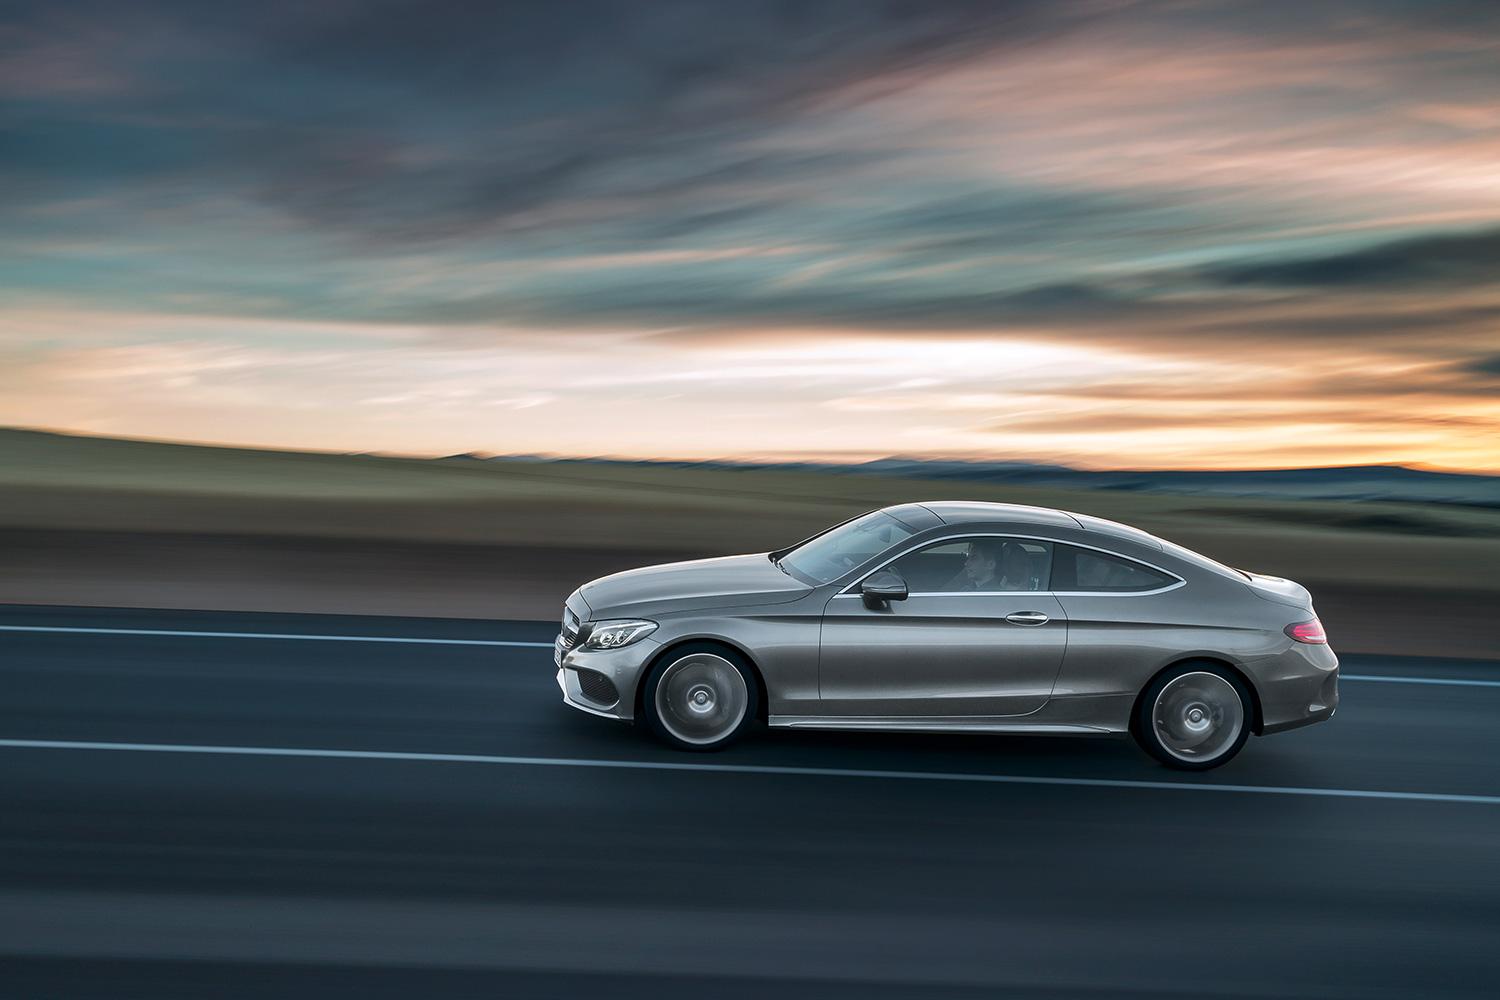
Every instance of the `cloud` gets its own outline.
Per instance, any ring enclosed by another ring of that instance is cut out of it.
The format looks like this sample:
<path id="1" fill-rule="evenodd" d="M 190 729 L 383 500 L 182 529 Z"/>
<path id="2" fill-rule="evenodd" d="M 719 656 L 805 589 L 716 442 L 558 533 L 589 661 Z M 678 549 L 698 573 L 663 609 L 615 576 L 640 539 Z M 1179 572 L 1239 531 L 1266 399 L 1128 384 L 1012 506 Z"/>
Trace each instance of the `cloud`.
<path id="1" fill-rule="evenodd" d="M 1500 431 L 1500 419 L 1432 414 L 1403 414 L 1394 416 L 1385 408 L 1324 408 L 1303 404 L 1273 410 L 1213 407 L 1209 406 L 1175 412 L 1122 412 L 1111 410 L 1025 416 L 1003 420 L 990 425 L 993 431 L 1008 433 L 1137 435 L 1147 432 L 1176 429 L 1198 432 L 1225 429 L 1265 428 L 1269 430 L 1317 427 L 1364 430 L 1380 426 L 1460 427 L 1485 431 Z"/>
<path id="2" fill-rule="evenodd" d="M 151 171 L 180 183 L 229 187 L 312 226 L 368 240 L 405 243 L 556 221 L 555 207 L 585 200 L 605 219 L 640 200 L 725 187 L 750 174 L 764 184 L 779 170 L 840 169 L 832 151 L 778 157 L 734 148 L 799 110 L 879 78 L 896 78 L 1058 30 L 1080 15 L 1042 2 L 1010 3 L 1000 12 L 983 4 L 930 0 L 873 5 L 856 0 L 802 4 L 759 2 L 709 6 L 691 0 L 539 2 L 492 5 L 439 1 L 372 4 L 261 4 L 201 10 L 175 3 L 21 6 L 8 32 L 22 41 L 0 64 L 0 79 L 28 76 L 39 61 L 54 69 L 37 95 L 57 98 L 46 117 L 22 115 L 15 133 L 33 153 L 19 165 L 28 176 L 64 164 L 102 184 L 149 150 Z M 78 160 L 70 152 L 106 145 L 127 155 L 126 163 Z M 100 87 L 111 79 L 138 81 L 134 87 Z M 69 67 L 94 66 L 89 81 Z"/>
<path id="3" fill-rule="evenodd" d="M 1455 365 L 1456 370 L 1464 373 L 1483 377 L 1500 379 L 1500 352 L 1460 362 Z"/>
<path id="4" fill-rule="evenodd" d="M 1387 290 L 1438 287 L 1456 287 L 1500 284 L 1500 228 L 1471 232 L 1438 234 L 1392 241 L 1338 253 L 1222 265 L 1205 269 L 1199 273 L 1208 280 L 1232 286 L 1249 285 L 1300 288 L 1365 288 Z"/>
<path id="5" fill-rule="evenodd" d="M 952 424 L 953 414 L 1026 404 L 1062 420 L 1098 399 L 1117 402 L 1170 438 L 1176 416 L 1214 401 L 1340 399 L 1353 413 L 1371 399 L 1481 419 L 1500 304 L 1499 7 L 1329 0 L 1287 17 L 1273 5 L 1202 2 L 902 0 L 704 4 L 695 0 L 498 4 L 265 0 L 254 4 L 31 2 L 0 14 L 0 85 L 6 88 L 0 170 L 0 293 L 13 308 L 69 317 L 7 343 L 7 390 L 44 372 L 83 417 L 152 412 L 152 433 L 207 424 L 215 398 L 235 400 L 215 434 L 232 440 L 234 421 L 286 427 L 272 411 L 307 399 L 310 372 L 341 443 L 360 438 L 344 409 L 383 414 L 397 407 L 351 400 L 420 399 L 424 440 L 470 432 L 461 416 L 476 398 L 498 419 L 543 414 L 526 449 L 589 451 L 600 426 L 639 426 L 643 449 L 691 432 L 698 452 L 749 448 L 743 426 L 819 435 L 807 448 L 859 452 L 881 416 L 880 432 L 902 446 L 994 448 L 993 432 Z M 1017 403 L 1013 357 L 1027 343 L 1062 351 Z M 1424 453 L 1500 464 L 1492 446 L 1458 428 L 1446 452 L 1423 438 Z M 559 384 L 579 378 L 580 357 L 599 394 L 580 407 Z M 52 405 L 40 390 L 0 400 L 9 415 Z M 1133 357 L 1129 378 L 1081 361 Z M 895 399 L 879 387 L 914 379 L 933 384 Z M 109 401 L 89 401 L 79 382 L 113 387 Z M 1057 428 L 1026 446 L 1045 449 L 1069 436 Z M 509 445 L 457 439 L 437 450 Z M 514 405 L 554 391 L 563 405 Z M 183 366 L 155 374 L 130 359 Z"/>

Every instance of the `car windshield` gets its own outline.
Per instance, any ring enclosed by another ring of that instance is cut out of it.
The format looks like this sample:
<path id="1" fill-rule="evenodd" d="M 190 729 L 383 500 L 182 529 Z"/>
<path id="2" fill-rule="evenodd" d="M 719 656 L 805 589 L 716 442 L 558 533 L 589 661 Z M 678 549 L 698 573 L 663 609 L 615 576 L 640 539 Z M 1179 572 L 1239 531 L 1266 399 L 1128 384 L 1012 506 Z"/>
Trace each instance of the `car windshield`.
<path id="1" fill-rule="evenodd" d="M 883 511 L 875 511 L 850 521 L 814 538 L 785 555 L 779 562 L 793 572 L 821 584 L 829 582 L 914 534 L 913 530 Z"/>

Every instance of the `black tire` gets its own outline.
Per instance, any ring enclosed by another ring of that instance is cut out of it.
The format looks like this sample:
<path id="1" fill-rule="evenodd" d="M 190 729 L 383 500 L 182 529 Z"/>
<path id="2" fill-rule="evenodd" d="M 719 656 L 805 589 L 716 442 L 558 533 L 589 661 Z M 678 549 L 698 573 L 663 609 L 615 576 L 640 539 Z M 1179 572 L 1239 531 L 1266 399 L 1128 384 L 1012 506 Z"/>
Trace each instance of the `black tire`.
<path id="1" fill-rule="evenodd" d="M 1190 661 L 1166 669 L 1149 683 L 1138 700 L 1132 722 L 1132 734 L 1141 748 L 1162 764 L 1179 770 L 1204 771 L 1223 765 L 1237 755 L 1249 737 L 1254 719 L 1253 696 L 1243 680 L 1232 670 L 1210 661 Z M 1202 724 L 1213 727 L 1218 718 L 1216 735 L 1211 728 L 1196 748 L 1185 745 L 1200 737 L 1187 727 Z M 1231 689 L 1238 702 L 1238 730 L 1231 729 L 1233 705 L 1227 694 Z M 1164 701 L 1162 695 L 1171 687 L 1174 693 Z M 1179 735 L 1175 746 L 1170 744 L 1174 732 Z M 1209 675 L 1223 684 L 1198 675 Z"/>
<path id="2" fill-rule="evenodd" d="M 716 751 L 733 744 L 755 721 L 760 700 L 760 688 L 755 671 L 742 655 L 729 647 L 706 642 L 681 645 L 656 661 L 643 683 L 639 717 L 653 736 L 676 749 L 698 752 Z"/>

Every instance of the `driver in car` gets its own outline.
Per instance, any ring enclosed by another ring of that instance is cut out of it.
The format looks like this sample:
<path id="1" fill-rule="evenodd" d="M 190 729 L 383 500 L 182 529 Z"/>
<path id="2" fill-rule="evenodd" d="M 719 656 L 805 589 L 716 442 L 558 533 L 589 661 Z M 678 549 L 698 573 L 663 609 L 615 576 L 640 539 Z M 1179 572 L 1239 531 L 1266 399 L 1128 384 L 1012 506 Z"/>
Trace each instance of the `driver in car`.
<path id="1" fill-rule="evenodd" d="M 949 592 L 967 592 L 1000 590 L 998 572 L 1001 561 L 1001 543 L 986 539 L 978 539 L 970 543 L 964 564 L 943 589 Z"/>
<path id="2" fill-rule="evenodd" d="M 1035 581 L 1030 571 L 1030 561 L 1024 548 L 1015 542 L 1000 542 L 989 539 L 977 539 L 970 544 L 964 565 L 943 590 L 950 592 L 993 592 L 1026 591 L 1034 589 Z"/>

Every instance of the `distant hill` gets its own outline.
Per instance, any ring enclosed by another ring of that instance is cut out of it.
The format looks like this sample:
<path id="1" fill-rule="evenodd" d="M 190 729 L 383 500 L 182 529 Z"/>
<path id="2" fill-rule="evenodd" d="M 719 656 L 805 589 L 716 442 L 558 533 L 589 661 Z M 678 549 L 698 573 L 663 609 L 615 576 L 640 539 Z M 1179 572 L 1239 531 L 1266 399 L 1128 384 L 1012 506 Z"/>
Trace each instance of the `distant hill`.
<path id="1" fill-rule="evenodd" d="M 894 456 L 861 463 L 636 460 L 613 458 L 561 458 L 533 454 L 487 455 L 473 452 L 427 459 L 379 455 L 240 448 L 70 434 L 0 427 L 0 482 L 32 479 L 93 481 L 107 471 L 117 484 L 161 485 L 168 480 L 227 489 L 245 488 L 248 468 L 274 480 L 307 484 L 314 467 L 330 482 L 344 482 L 355 468 L 381 468 L 392 476 L 407 477 L 425 467 L 499 463 L 563 466 L 580 465 L 737 471 L 779 471 L 837 475 L 873 476 L 1062 489 L 1228 497 L 1437 503 L 1500 509 L 1500 476 L 1428 471 L 1393 465 L 1222 471 L 1136 470 L 1081 470 L 1062 465 L 1011 461 L 963 461 Z"/>
<path id="2" fill-rule="evenodd" d="M 1441 503 L 1500 508 L 1500 476 L 1428 471 L 1397 465 L 1381 465 L 1252 470 L 1181 471 L 1177 470 L 1082 470 L 1060 465 L 1004 461 L 933 460 L 895 456 L 862 463 L 757 463 L 723 460 L 689 462 L 610 459 L 554 459 L 563 462 L 733 470 L 769 469 L 1053 487 L 1193 495 L 1335 500 L 1374 500 Z M 535 456 L 497 456 L 506 460 L 537 460 Z"/>

